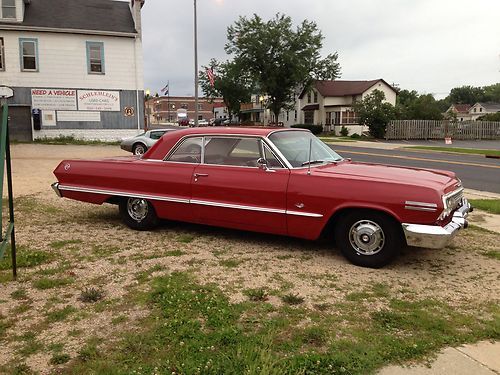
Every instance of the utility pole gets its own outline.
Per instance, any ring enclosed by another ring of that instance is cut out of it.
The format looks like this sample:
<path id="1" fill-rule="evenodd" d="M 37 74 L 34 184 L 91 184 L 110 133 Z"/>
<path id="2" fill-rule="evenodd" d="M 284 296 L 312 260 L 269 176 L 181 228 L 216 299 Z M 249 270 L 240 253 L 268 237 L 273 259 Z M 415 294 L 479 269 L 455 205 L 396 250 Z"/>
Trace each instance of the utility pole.
<path id="1" fill-rule="evenodd" d="M 198 127 L 198 62 L 197 39 L 197 0 L 194 0 L 194 45 L 195 79 L 195 116 L 194 123 L 195 127 Z"/>

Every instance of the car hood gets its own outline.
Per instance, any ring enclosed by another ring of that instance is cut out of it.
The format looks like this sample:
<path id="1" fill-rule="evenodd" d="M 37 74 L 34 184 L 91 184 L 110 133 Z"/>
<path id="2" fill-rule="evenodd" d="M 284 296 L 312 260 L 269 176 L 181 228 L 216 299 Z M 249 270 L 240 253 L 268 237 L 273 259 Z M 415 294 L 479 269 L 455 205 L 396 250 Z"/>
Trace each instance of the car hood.
<path id="1" fill-rule="evenodd" d="M 336 175 L 351 176 L 355 178 L 377 179 L 378 180 L 390 182 L 424 186 L 440 190 L 442 190 L 456 180 L 455 173 L 449 171 L 429 169 L 405 167 L 399 166 L 369 163 L 344 161 L 337 163 L 333 163 L 320 166 L 314 168 L 314 174 L 327 175 Z"/>

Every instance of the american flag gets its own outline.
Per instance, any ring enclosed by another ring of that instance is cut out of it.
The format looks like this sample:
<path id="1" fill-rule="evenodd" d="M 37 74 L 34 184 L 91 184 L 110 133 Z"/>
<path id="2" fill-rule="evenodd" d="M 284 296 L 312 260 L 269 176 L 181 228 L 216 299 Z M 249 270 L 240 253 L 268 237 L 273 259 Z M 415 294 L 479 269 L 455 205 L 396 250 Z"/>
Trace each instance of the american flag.
<path id="1" fill-rule="evenodd" d="M 165 87 L 161 89 L 161 92 L 167 94 L 168 96 L 169 90 L 169 83 L 167 83 Z"/>
<path id="2" fill-rule="evenodd" d="M 215 78 L 214 71 L 213 73 L 213 68 L 207 68 L 206 71 L 208 78 L 212 87 L 214 86 Z"/>

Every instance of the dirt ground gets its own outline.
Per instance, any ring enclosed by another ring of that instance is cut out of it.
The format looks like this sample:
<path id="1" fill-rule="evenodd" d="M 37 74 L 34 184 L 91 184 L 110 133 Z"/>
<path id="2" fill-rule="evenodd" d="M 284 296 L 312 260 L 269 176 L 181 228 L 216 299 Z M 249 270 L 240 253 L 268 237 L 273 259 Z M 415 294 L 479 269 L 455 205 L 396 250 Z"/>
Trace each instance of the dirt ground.
<path id="1" fill-rule="evenodd" d="M 18 212 L 16 227 L 19 250 L 41 251 L 51 255 L 50 261 L 35 267 L 20 268 L 18 282 L 10 281 L 6 270 L 0 284 L 0 317 L 4 318 L 5 335 L 0 336 L 0 366 L 7 368 L 15 361 L 25 363 L 30 368 L 44 374 L 53 372 L 58 365 L 50 362 L 57 345 L 64 345 L 64 350 L 72 359 L 90 337 L 105 337 L 147 314 L 145 307 L 127 304 L 127 294 L 134 288 L 141 288 L 138 275 L 142 272 L 155 273 L 190 270 L 200 282 L 215 283 L 235 302 L 245 300 L 244 289 L 264 287 L 269 290 L 289 290 L 304 297 L 306 306 L 343 300 L 347 293 L 364 291 L 377 284 L 386 285 L 394 296 L 413 295 L 423 298 L 436 298 L 463 309 L 497 301 L 500 295 L 499 260 L 486 255 L 499 250 L 500 234 L 475 230 L 462 231 L 450 246 L 442 250 L 408 249 L 391 265 L 379 270 L 365 269 L 351 265 L 327 243 L 308 242 L 295 239 L 177 223 L 167 223 L 154 232 L 134 232 L 122 225 L 115 206 L 96 206 L 57 198 L 49 185 L 55 180 L 52 171 L 62 159 L 128 155 L 117 146 L 62 146 L 23 144 L 13 146 L 14 191 Z M 107 302 L 98 306 L 91 306 L 80 301 L 81 291 L 90 286 L 97 286 L 103 289 Z M 53 279 L 54 275 L 68 283 L 54 288 L 43 288 L 36 282 L 44 278 Z M 55 319 L 51 313 L 67 308 L 72 319 Z M 270 302 L 278 305 L 283 302 L 276 296 L 270 294 Z M 31 340 L 39 344 L 36 348 L 30 345 Z M 25 297 L 19 297 L 21 289 Z"/>

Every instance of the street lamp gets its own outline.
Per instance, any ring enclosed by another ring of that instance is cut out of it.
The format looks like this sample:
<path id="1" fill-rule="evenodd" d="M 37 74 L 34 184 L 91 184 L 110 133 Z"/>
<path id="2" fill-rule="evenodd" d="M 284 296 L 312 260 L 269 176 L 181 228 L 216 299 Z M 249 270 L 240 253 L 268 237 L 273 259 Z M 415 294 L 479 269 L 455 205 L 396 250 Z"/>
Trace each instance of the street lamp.
<path id="1" fill-rule="evenodd" d="M 195 78 L 195 115 L 194 124 L 196 128 L 198 125 L 198 84 L 199 86 L 198 79 L 198 62 L 197 39 L 197 0 L 194 0 L 194 50 Z"/>

